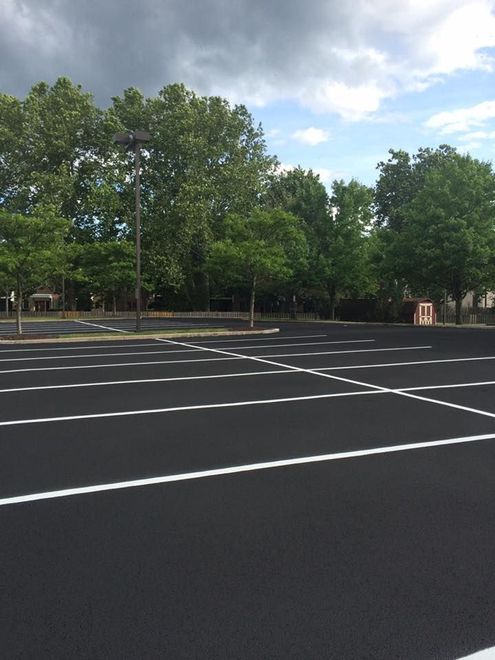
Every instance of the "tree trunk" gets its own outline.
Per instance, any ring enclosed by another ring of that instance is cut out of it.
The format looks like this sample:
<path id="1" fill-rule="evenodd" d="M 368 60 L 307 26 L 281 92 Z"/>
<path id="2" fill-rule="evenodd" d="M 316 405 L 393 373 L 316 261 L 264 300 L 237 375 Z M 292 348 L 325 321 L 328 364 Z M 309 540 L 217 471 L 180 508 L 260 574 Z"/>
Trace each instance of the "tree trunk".
<path id="1" fill-rule="evenodd" d="M 334 283 L 332 283 L 328 285 L 330 316 L 331 320 L 335 320 L 336 295 L 336 287 Z"/>
<path id="2" fill-rule="evenodd" d="M 254 314 L 255 296 L 256 280 L 256 276 L 253 276 L 251 292 L 250 299 L 250 327 L 253 328 L 254 326 Z"/>
<path id="3" fill-rule="evenodd" d="M 17 286 L 16 297 L 17 301 L 16 310 L 16 331 L 18 335 L 22 335 L 22 322 L 21 318 L 22 300 L 22 290 L 19 276 L 17 278 Z"/>
<path id="4" fill-rule="evenodd" d="M 462 323 L 461 308 L 462 310 L 462 295 L 458 294 L 457 294 L 455 298 L 455 321 L 456 325 L 461 325 Z"/>
<path id="5" fill-rule="evenodd" d="M 193 275 L 193 290 L 191 293 L 193 311 L 210 311 L 210 293 L 209 278 L 206 272 L 198 270 Z"/>
<path id="6" fill-rule="evenodd" d="M 65 318 L 66 314 L 65 313 L 66 309 L 65 294 L 65 277 L 66 276 L 62 275 L 62 290 L 61 294 L 62 302 L 62 318 Z"/>
<path id="7" fill-rule="evenodd" d="M 117 309 L 116 296 L 115 291 L 114 291 L 112 296 L 113 304 L 113 313 L 115 317 L 116 315 Z"/>
<path id="8" fill-rule="evenodd" d="M 10 293 L 8 288 L 7 287 L 5 294 L 5 309 L 6 315 L 8 318 L 9 312 L 9 295 Z"/>

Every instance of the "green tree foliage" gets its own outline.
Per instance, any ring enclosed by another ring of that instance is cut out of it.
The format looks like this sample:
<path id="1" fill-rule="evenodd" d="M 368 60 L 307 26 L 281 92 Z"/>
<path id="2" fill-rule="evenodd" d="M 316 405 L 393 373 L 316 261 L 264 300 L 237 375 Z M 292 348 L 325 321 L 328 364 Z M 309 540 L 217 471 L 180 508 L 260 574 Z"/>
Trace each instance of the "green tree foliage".
<path id="1" fill-rule="evenodd" d="M 311 230 L 315 231 L 326 222 L 329 202 L 328 194 L 318 175 L 311 170 L 305 171 L 302 167 L 280 173 L 272 178 L 265 196 L 265 205 L 270 208 L 280 208 L 300 218 L 309 234 Z"/>
<path id="2" fill-rule="evenodd" d="M 393 231 L 400 232 L 404 226 L 406 209 L 415 196 L 422 188 L 428 173 L 451 159 L 456 154 L 455 149 L 447 145 L 440 145 L 437 149 L 421 148 L 411 157 L 406 151 L 390 149 L 390 157 L 387 162 L 381 161 L 378 165 L 379 175 L 375 189 L 375 204 L 376 222 L 378 226 L 384 226 Z"/>
<path id="3" fill-rule="evenodd" d="M 135 286 L 135 248 L 133 242 L 121 241 L 95 242 L 84 247 L 80 252 L 77 262 L 80 269 L 79 274 L 80 279 L 87 282 L 93 295 L 97 296 L 104 306 L 106 299 L 110 299 L 112 303 L 112 310 L 116 312 L 117 296 Z"/>
<path id="4" fill-rule="evenodd" d="M 209 260 L 209 270 L 218 278 L 227 281 L 250 286 L 250 327 L 254 326 L 254 307 L 257 286 L 263 283 L 276 281 L 281 283 L 290 279 L 296 269 L 301 268 L 307 256 L 307 243 L 298 218 L 283 211 L 275 209 L 268 211 L 256 209 L 248 216 L 233 214 L 226 217 L 224 225 L 224 238 L 213 244 Z"/>
<path id="5" fill-rule="evenodd" d="M 184 292 L 195 306 L 208 306 L 209 296 L 205 266 L 209 245 L 221 236 L 223 220 L 228 213 L 248 213 L 258 202 L 275 160 L 267 155 L 261 127 L 255 127 L 251 116 L 244 106 L 233 106 L 220 97 L 200 97 L 179 83 L 163 88 L 157 97 L 146 99 L 135 90 L 127 90 L 122 98 L 116 98 L 111 112 L 123 126 L 133 129 L 141 116 L 140 127 L 151 131 L 152 139 L 143 155 L 144 166 L 143 185 L 143 267 L 157 288 L 165 283 L 170 287 L 185 287 Z"/>
<path id="6" fill-rule="evenodd" d="M 275 177 L 267 195 L 267 204 L 278 205 L 301 219 L 309 248 L 308 269 L 298 278 L 304 282 L 303 293 L 320 299 L 320 307 L 327 307 L 329 315 L 334 319 L 336 302 L 341 295 L 349 295 L 366 292 L 370 289 L 370 271 L 367 250 L 367 230 L 372 218 L 373 191 L 353 179 L 347 184 L 343 181 L 334 181 L 330 197 L 317 175 L 300 167 Z"/>
<path id="7" fill-rule="evenodd" d="M 0 209 L 0 271 L 6 280 L 14 284 L 16 295 L 17 319 L 17 333 L 22 334 L 21 312 L 24 295 L 34 289 L 47 279 L 56 267 L 55 263 L 66 234 L 69 229 L 69 222 L 57 216 L 53 209 L 45 208 L 42 216 L 26 216 L 19 214 L 14 214 Z"/>
<path id="8" fill-rule="evenodd" d="M 402 231 L 393 243 L 391 252 L 396 271 L 414 292 L 445 291 L 456 301 L 456 322 L 460 324 L 461 302 L 468 291 L 485 288 L 492 283 L 495 258 L 495 178 L 490 164 L 451 151 L 450 155 L 426 173 L 421 188 L 404 208 L 403 215 L 405 221 Z"/>
<path id="9" fill-rule="evenodd" d="M 371 189 L 352 179 L 347 185 L 343 180 L 333 182 L 330 203 L 330 217 L 326 229 L 320 238 L 321 252 L 320 264 L 322 275 L 325 279 L 329 297 L 331 318 L 335 317 L 335 305 L 338 297 L 344 294 L 356 295 L 370 289 L 370 273 L 367 249 L 367 235 L 373 215 L 372 211 L 373 193 Z"/>
<path id="10" fill-rule="evenodd" d="M 326 188 L 320 180 L 319 175 L 310 170 L 306 171 L 300 167 L 274 175 L 266 194 L 264 202 L 267 208 L 279 208 L 294 215 L 300 219 L 302 228 L 306 236 L 309 253 L 306 271 L 294 274 L 294 280 L 288 284 L 291 288 L 289 296 L 296 294 L 312 304 L 317 303 L 321 298 L 320 288 L 322 284 L 316 265 L 319 260 L 321 235 L 325 233 L 329 216 L 329 198 Z"/>

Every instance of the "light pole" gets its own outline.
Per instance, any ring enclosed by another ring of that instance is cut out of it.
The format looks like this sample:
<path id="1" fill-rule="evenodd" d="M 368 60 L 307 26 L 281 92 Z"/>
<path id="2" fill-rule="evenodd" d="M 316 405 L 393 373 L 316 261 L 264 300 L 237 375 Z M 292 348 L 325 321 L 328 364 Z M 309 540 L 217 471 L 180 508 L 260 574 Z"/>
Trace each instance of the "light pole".
<path id="1" fill-rule="evenodd" d="M 140 214 L 141 210 L 140 197 L 140 149 L 142 144 L 148 142 L 151 138 L 150 133 L 145 131 L 134 131 L 125 133 L 115 133 L 113 140 L 116 143 L 125 146 L 127 151 L 134 150 L 135 160 L 135 206 L 136 228 L 136 239 L 135 243 L 136 249 L 136 288 L 135 292 L 136 308 L 136 332 L 140 332 L 141 328 L 141 229 Z"/>

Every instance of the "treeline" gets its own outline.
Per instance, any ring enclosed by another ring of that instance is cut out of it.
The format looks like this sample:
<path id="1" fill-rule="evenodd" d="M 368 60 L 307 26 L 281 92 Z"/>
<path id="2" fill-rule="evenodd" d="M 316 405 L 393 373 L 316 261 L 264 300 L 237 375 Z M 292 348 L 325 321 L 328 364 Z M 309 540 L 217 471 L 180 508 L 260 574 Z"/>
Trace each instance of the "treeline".
<path id="1" fill-rule="evenodd" d="M 427 295 L 438 301 L 446 296 L 455 301 L 459 319 L 463 295 L 495 288 L 495 178 L 491 165 L 461 154 L 449 146 L 421 149 L 414 155 L 391 150 L 389 160 L 378 164 L 378 179 L 374 190 L 356 181 L 334 181 L 329 193 L 316 174 L 299 168 L 282 173 L 276 158 L 268 153 L 261 126 L 256 126 L 247 109 L 218 97 L 200 97 L 180 84 L 166 86 L 155 96 L 149 98 L 130 87 L 106 109 L 96 107 L 93 96 L 62 77 L 52 86 L 40 82 L 22 99 L 0 93 L 0 290 L 13 289 L 19 301 L 35 288 L 46 284 L 62 294 L 65 308 L 86 310 L 96 305 L 124 309 L 132 308 L 135 287 L 133 158 L 112 142 L 114 133 L 134 129 L 150 131 L 152 138 L 142 153 L 142 259 L 144 306 L 166 309 L 206 310 L 213 304 L 271 311 L 303 309 L 334 319 L 341 298 L 376 298 L 378 314 L 384 321 L 396 318 L 403 295 Z"/>

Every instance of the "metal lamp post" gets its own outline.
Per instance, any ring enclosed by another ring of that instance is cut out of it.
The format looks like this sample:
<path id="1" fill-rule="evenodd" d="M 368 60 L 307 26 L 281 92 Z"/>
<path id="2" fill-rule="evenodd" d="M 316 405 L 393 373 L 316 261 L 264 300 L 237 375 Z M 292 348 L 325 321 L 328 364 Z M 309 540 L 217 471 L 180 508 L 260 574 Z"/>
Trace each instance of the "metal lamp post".
<path id="1" fill-rule="evenodd" d="M 113 139 L 114 143 L 120 144 L 125 147 L 127 151 L 134 150 L 135 160 L 135 205 L 136 227 L 136 288 L 135 292 L 136 308 L 136 332 L 141 331 L 141 229 L 140 214 L 141 210 L 140 197 L 140 149 L 142 144 L 150 141 L 151 137 L 150 133 L 145 131 L 132 131 L 134 132 L 116 133 Z"/>

